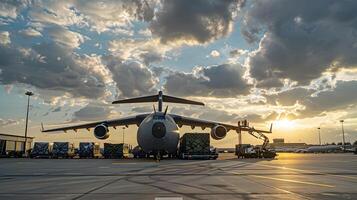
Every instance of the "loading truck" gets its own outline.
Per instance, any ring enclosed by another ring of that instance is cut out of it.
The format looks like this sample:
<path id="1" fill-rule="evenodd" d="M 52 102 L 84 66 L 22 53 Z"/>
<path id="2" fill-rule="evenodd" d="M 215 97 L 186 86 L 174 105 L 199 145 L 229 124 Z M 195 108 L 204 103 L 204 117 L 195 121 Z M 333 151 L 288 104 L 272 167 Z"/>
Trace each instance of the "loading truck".
<path id="1" fill-rule="evenodd" d="M 124 144 L 122 143 L 118 144 L 104 143 L 104 158 L 111 158 L 109 159 L 121 158 L 128 157 L 129 155 L 129 146 L 128 144 Z"/>
<path id="2" fill-rule="evenodd" d="M 53 143 L 52 154 L 52 158 L 73 158 L 75 156 L 75 152 L 74 145 L 72 143 L 66 142 L 55 142 Z"/>
<path id="3" fill-rule="evenodd" d="M 218 158 L 218 154 L 215 148 L 211 147 L 210 144 L 210 134 L 208 133 L 185 133 L 180 139 L 179 150 L 178 154 L 180 159 L 216 159 Z"/>
<path id="4" fill-rule="evenodd" d="M 30 154 L 30 158 L 49 158 L 51 157 L 51 153 L 50 144 L 47 142 L 36 142 L 35 141 L 34 146 Z"/>
<path id="5" fill-rule="evenodd" d="M 145 152 L 144 152 L 140 146 L 137 146 L 132 149 L 132 153 L 134 158 L 145 158 L 150 156 Z"/>
<path id="6" fill-rule="evenodd" d="M 236 145 L 236 154 L 238 158 L 275 158 L 276 154 L 274 151 L 268 150 L 264 148 L 256 147 L 252 145 L 248 144 L 243 144 L 239 145 Z"/>

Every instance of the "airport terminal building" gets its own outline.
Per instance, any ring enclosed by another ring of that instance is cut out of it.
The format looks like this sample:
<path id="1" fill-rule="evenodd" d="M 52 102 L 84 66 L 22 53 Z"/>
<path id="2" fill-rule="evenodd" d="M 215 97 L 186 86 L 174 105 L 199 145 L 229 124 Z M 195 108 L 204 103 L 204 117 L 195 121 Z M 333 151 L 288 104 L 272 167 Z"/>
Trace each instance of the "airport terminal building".
<path id="1" fill-rule="evenodd" d="M 11 157 L 17 157 L 22 155 L 24 151 L 25 143 L 25 137 L 23 136 L 14 135 L 8 134 L 0 133 L 0 157 L 6 157 L 10 156 Z M 26 148 L 28 150 L 30 150 L 32 145 L 33 139 L 33 137 L 27 137 Z"/>

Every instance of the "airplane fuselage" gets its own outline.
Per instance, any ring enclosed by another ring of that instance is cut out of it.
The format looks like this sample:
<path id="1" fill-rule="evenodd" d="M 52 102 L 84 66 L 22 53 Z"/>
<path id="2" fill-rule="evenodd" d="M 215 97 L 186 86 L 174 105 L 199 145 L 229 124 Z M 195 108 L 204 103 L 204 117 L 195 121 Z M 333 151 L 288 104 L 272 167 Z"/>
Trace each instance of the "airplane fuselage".
<path id="1" fill-rule="evenodd" d="M 152 153 L 156 154 L 157 152 L 164 153 L 174 154 L 176 153 L 179 140 L 179 129 L 177 125 L 173 119 L 170 115 L 166 115 L 162 112 L 156 112 L 149 115 L 143 120 L 139 126 L 137 133 L 137 141 L 140 147 L 147 153 Z"/>

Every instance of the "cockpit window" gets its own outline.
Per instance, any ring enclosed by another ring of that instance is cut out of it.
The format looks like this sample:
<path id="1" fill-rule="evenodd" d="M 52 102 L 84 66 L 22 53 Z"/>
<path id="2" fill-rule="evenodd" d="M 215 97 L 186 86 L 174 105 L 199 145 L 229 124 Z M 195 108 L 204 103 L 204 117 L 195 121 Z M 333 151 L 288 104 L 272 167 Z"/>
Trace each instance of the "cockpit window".
<path id="1" fill-rule="evenodd" d="M 165 116 L 163 115 L 154 115 L 153 118 L 155 120 L 165 120 Z"/>

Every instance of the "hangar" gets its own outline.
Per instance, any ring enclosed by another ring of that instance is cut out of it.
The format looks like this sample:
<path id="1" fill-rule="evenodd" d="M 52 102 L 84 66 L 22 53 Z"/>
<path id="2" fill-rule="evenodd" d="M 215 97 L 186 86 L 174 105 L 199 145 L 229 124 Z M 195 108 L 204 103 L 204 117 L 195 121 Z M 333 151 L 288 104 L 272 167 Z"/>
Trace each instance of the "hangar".
<path id="1" fill-rule="evenodd" d="M 25 137 L 23 136 L 7 134 L 0 133 L 0 157 L 21 157 L 24 152 L 25 141 Z M 33 137 L 27 137 L 26 147 L 27 151 L 31 149 L 32 144 L 33 140 Z"/>

